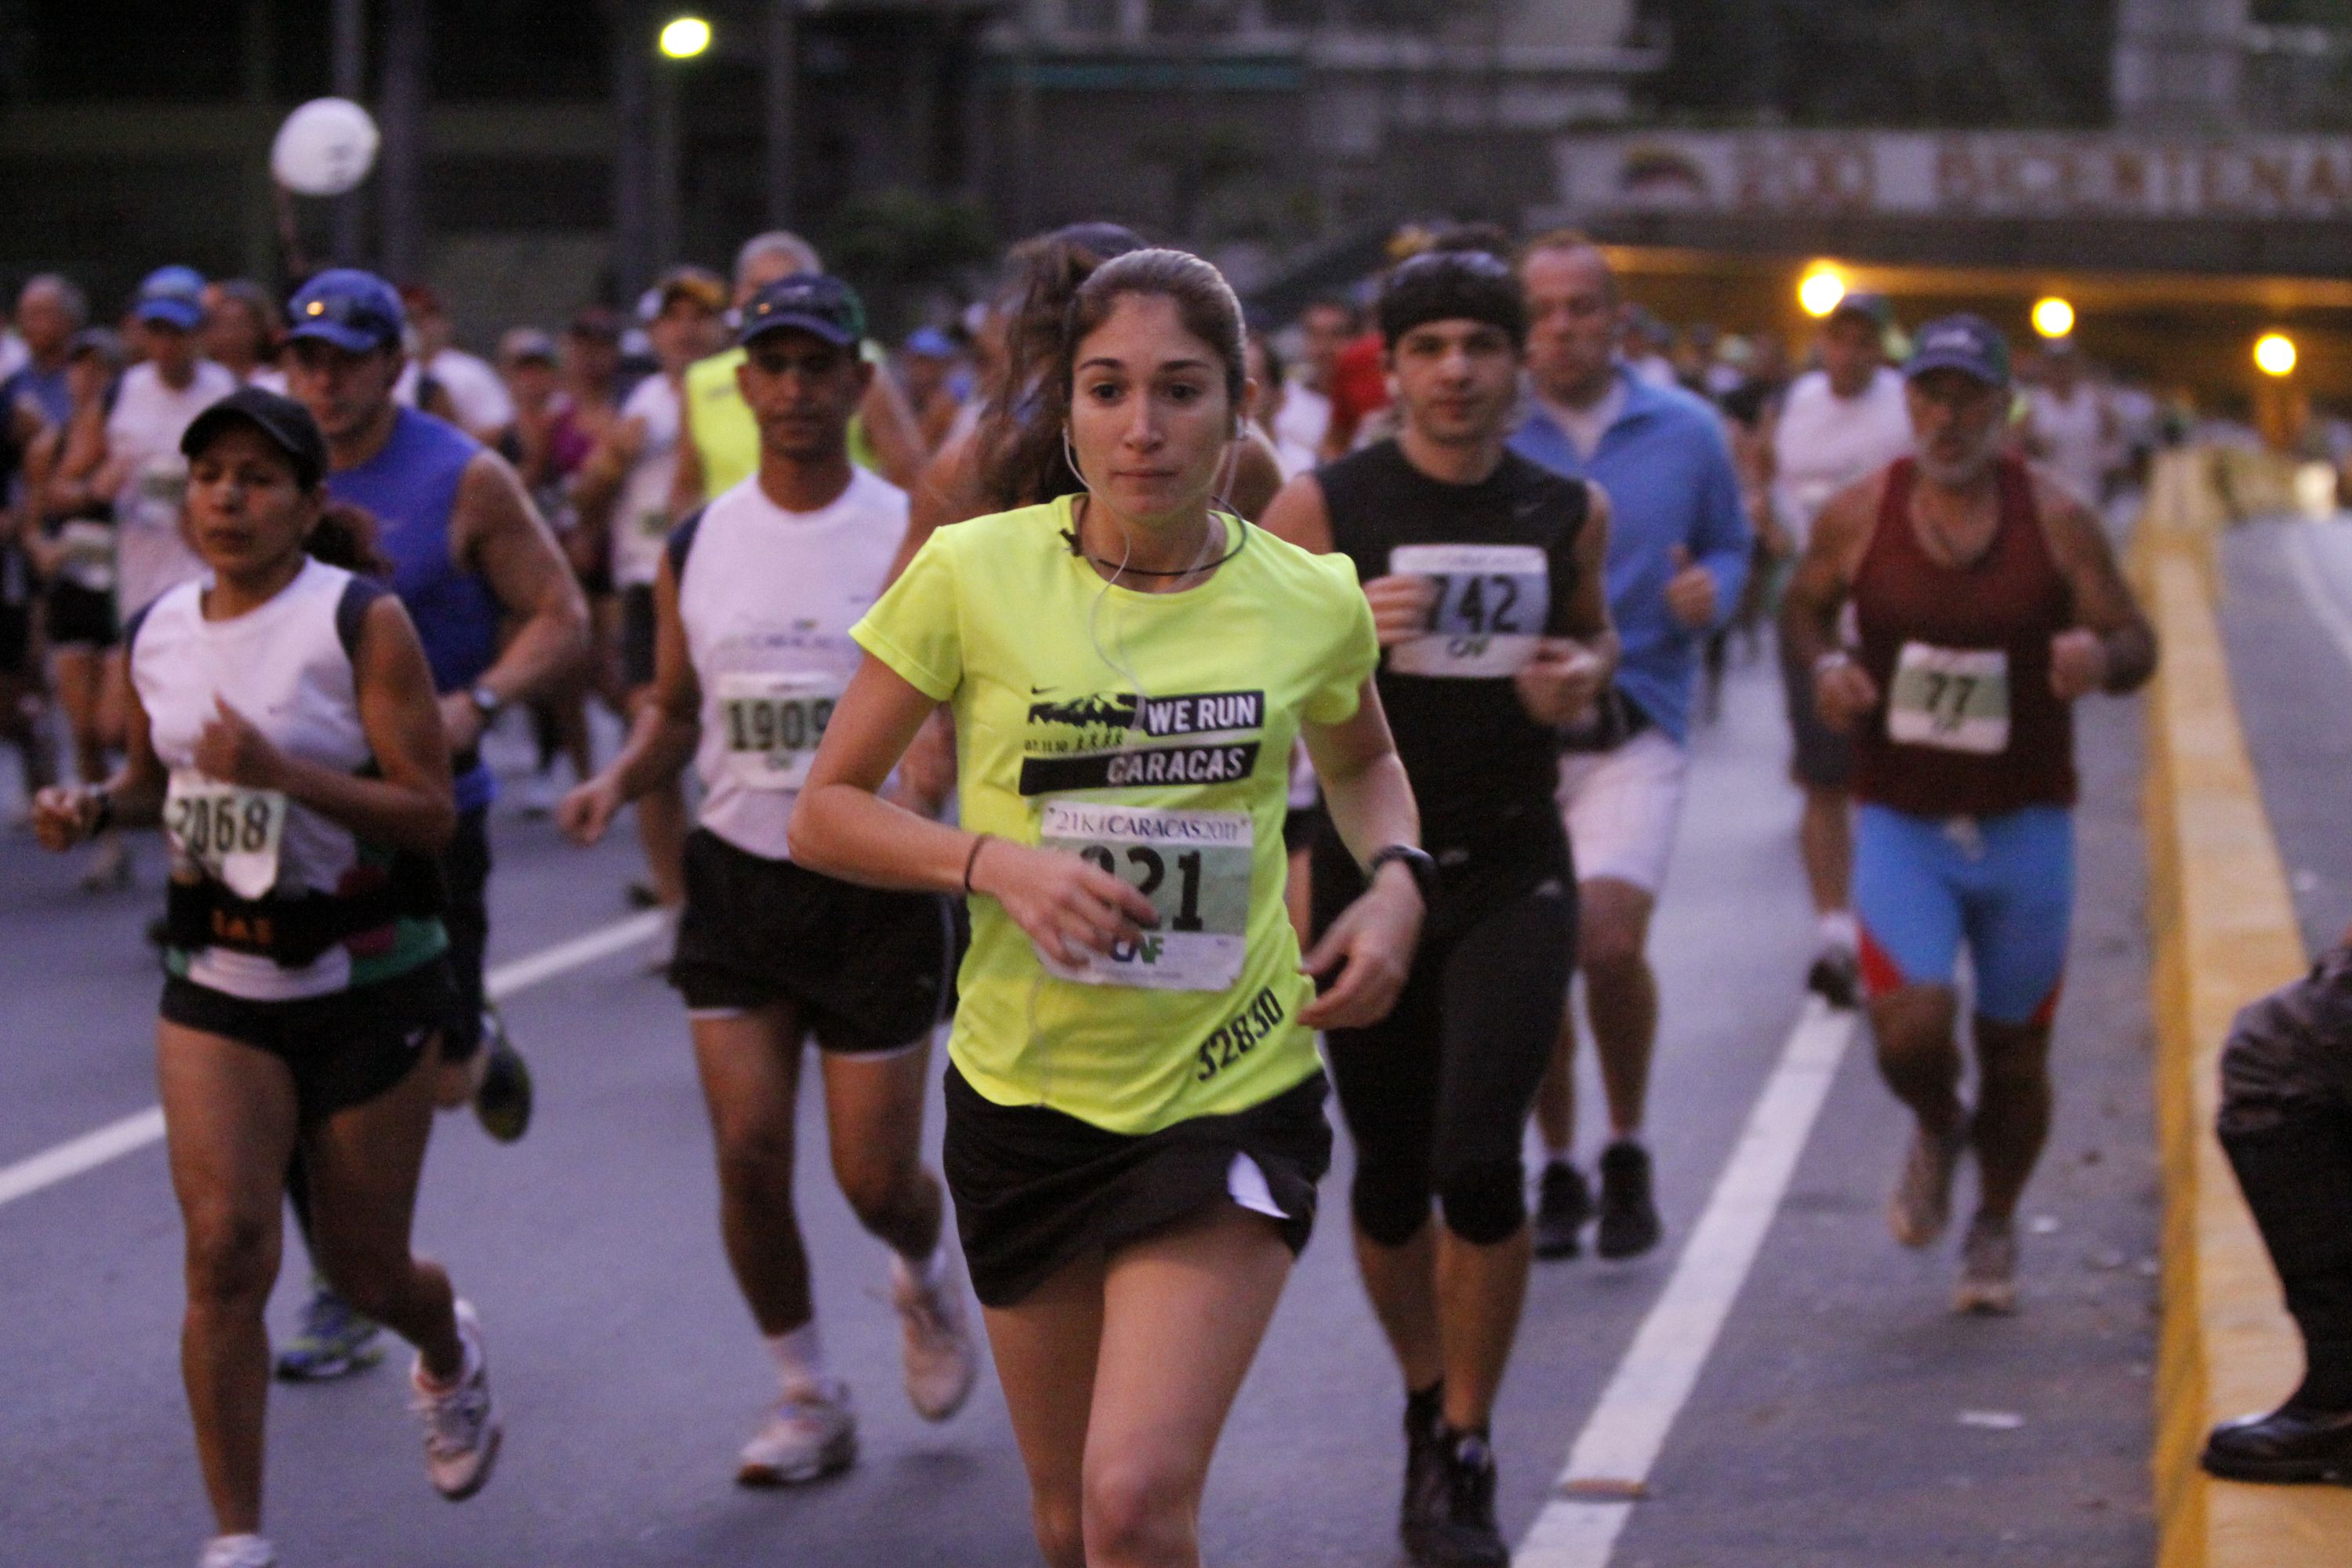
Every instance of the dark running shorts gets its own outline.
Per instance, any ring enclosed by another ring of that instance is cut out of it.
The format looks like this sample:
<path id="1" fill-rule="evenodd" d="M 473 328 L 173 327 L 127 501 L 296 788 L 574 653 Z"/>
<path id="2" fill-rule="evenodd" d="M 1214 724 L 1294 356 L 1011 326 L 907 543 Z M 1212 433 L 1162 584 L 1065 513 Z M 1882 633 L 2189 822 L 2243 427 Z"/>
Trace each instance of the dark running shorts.
<path id="1" fill-rule="evenodd" d="M 724 1016 L 786 1000 L 795 1005 L 823 1049 L 849 1054 L 889 1053 L 919 1043 L 952 1011 L 954 977 L 964 943 L 960 905 L 939 896 L 866 889 L 743 850 L 701 828 L 686 840 L 686 893 L 669 977 L 693 1013 Z"/>
<path id="2" fill-rule="evenodd" d="M 160 1011 L 167 1022 L 231 1039 L 280 1058 L 294 1075 L 299 1121 L 305 1127 L 381 1096 L 401 1083 L 424 1058 L 425 1047 L 450 1014 L 452 984 L 446 962 L 439 957 L 397 975 L 345 992 L 289 1001 L 265 1002 L 239 998 L 174 975 L 165 980 Z"/>
<path id="3" fill-rule="evenodd" d="M 655 678 L 656 612 L 654 589 L 647 585 L 633 585 L 621 590 L 620 658 L 624 685 L 632 690 L 652 684 Z"/>
<path id="4" fill-rule="evenodd" d="M 1140 1137 L 1112 1132 L 1045 1106 L 1003 1106 L 981 1096 L 951 1065 L 945 1079 L 946 1123 L 942 1163 L 976 1296 L 990 1308 L 1015 1306 L 1066 1265 L 1089 1255 L 1108 1253 L 1231 1199 L 1227 1180 L 1236 1154 L 1247 1154 L 1265 1178 L 1267 1193 L 1284 1214 L 1277 1229 L 1295 1256 L 1306 1246 L 1315 1220 L 1318 1183 L 1331 1163 L 1332 1133 L 1322 1109 L 1328 1085 L 1320 1073 L 1258 1105 L 1235 1113 L 1198 1117 Z"/>
<path id="5" fill-rule="evenodd" d="M 103 650 L 112 647 L 120 637 L 112 595 L 59 580 L 46 590 L 46 626 L 48 643 L 52 647 Z"/>

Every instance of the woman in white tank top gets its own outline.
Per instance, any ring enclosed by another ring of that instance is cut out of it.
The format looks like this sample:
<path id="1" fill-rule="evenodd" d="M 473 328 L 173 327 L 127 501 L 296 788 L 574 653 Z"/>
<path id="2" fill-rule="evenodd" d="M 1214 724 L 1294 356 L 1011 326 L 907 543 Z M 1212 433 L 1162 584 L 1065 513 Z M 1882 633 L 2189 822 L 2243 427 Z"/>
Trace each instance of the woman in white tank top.
<path id="1" fill-rule="evenodd" d="M 202 1468 L 219 1531 L 204 1550 L 203 1568 L 266 1568 L 277 1559 L 258 1531 L 268 1346 L 262 1314 L 278 1265 L 280 1193 L 298 1152 L 310 1179 L 316 1257 L 339 1293 L 420 1347 L 413 1378 L 425 1419 L 427 1473 L 446 1496 L 467 1496 L 486 1480 L 499 1438 L 478 1325 L 441 1269 L 409 1252 L 409 1217 L 433 1112 L 433 1076 L 417 1070 L 447 1009 L 448 979 L 434 860 L 456 823 L 448 761 L 424 652 L 405 612 L 389 593 L 310 553 L 336 544 L 364 560 L 365 536 L 341 518 L 323 524 L 325 442 L 299 404 L 249 387 L 200 413 L 186 431 L 188 532 L 206 575 L 166 591 L 127 631 L 132 679 L 126 763 L 104 786 L 47 789 L 36 801 L 36 827 L 46 847 L 63 850 L 116 820 L 163 824 L 173 859 L 158 1068 L 173 1181 L 186 1228 L 189 1289 L 182 1355 Z"/>

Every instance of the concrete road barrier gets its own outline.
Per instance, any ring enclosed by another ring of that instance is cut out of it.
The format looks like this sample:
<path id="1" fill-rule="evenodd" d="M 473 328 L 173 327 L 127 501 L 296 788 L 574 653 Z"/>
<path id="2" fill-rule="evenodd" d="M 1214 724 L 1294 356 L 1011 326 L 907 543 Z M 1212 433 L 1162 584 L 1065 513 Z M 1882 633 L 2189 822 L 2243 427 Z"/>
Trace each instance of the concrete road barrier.
<path id="1" fill-rule="evenodd" d="M 2252 454 L 2176 451 L 2158 459 L 2138 541 L 2137 573 L 2163 645 L 2160 672 L 2150 691 L 2145 809 L 2149 853 L 2158 1117 L 2164 1180 L 2162 1310 L 2153 1463 L 2161 1568 L 2339 1568 L 2352 1561 L 2352 1489 L 2240 1485 L 2206 1477 L 2196 1458 L 2213 1423 L 2274 1405 L 2300 1379 L 2303 1356 L 2270 1262 L 2214 1134 L 2220 1052 L 2234 1013 L 2247 1002 L 2296 977 L 2307 965 L 2283 868 L 2237 716 L 2215 606 L 2212 534 L 2252 499 L 2287 492 Z"/>

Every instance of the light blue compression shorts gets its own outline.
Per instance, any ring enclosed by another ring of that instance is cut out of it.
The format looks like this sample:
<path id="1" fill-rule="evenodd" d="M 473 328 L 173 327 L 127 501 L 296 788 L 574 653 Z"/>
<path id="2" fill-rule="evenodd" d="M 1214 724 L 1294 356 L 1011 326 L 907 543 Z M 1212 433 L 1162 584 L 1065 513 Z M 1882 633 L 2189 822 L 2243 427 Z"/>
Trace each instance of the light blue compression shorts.
<path id="1" fill-rule="evenodd" d="M 1853 908 L 1861 929 L 1861 961 L 1866 990 L 1874 998 L 1910 986 L 1955 984 L 1958 953 L 1964 942 L 1971 956 L 1977 1015 L 1996 1023 L 2047 1027 L 2054 1013 L 2063 978 L 2074 890 L 2074 838 L 2071 811 L 2057 805 L 2032 805 L 1993 817 L 1937 819 L 1864 803 L 1857 808 L 1853 874 Z"/>

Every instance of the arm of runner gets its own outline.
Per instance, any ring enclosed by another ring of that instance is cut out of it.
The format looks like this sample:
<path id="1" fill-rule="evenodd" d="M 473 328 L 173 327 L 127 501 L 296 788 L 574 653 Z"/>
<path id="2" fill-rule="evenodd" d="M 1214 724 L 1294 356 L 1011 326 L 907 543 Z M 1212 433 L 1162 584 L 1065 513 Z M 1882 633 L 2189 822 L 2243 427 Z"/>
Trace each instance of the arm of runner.
<path id="1" fill-rule="evenodd" d="M 622 749 L 600 773 L 569 791 L 559 803 L 554 816 L 559 830 L 583 847 L 599 842 L 620 808 L 678 774 L 692 759 L 700 737 L 701 694 L 678 608 L 677 578 L 670 555 L 664 552 L 654 589 L 656 611 L 655 674 L 650 700 L 640 704 Z"/>
<path id="2" fill-rule="evenodd" d="M 682 378 L 679 388 L 678 402 L 679 430 L 676 443 L 668 514 L 674 519 L 683 519 L 705 502 L 706 479 L 700 451 L 693 432 L 693 401 Z"/>
<path id="3" fill-rule="evenodd" d="M 1299 475 L 1283 485 L 1267 505 L 1256 524 L 1266 531 L 1314 554 L 1328 554 L 1334 546 L 1326 498 L 1318 479 L 1311 472 Z"/>
<path id="4" fill-rule="evenodd" d="M 859 413 L 882 477 L 903 489 L 913 485 L 924 464 L 926 454 L 918 420 L 893 374 L 877 367 L 859 404 Z"/>
<path id="5" fill-rule="evenodd" d="M 1408 867 L 1393 862 L 1382 867 L 1368 889 L 1334 921 L 1301 963 L 1302 971 L 1320 979 L 1337 973 L 1330 985 L 1299 1015 L 1300 1024 L 1315 1029 L 1364 1027 L 1388 1016 L 1409 972 L 1425 911 L 1420 889 Z M 1353 716 L 1334 725 L 1303 725 L 1302 733 L 1318 774 L 1332 825 L 1360 865 L 1389 844 L 1419 845 L 1418 807 L 1385 719 L 1374 679 L 1366 678 Z"/>
<path id="6" fill-rule="evenodd" d="M 1270 439 L 1254 424 L 1248 426 L 1236 449 L 1233 480 L 1227 497 L 1233 510 L 1246 521 L 1258 521 L 1285 484 L 1280 464 Z"/>
<path id="7" fill-rule="evenodd" d="M 2155 634 L 2121 574 L 2099 520 L 2086 506 L 2054 486 L 2045 485 L 2036 477 L 2036 506 L 2058 566 L 2074 594 L 2077 625 L 2053 638 L 2051 668 L 2052 690 L 2062 700 L 2072 701 L 2096 689 L 2119 694 L 2136 689 L 2152 676 L 2158 660 Z"/>
<path id="8" fill-rule="evenodd" d="M 92 836 L 103 826 L 148 826 L 160 823 L 168 779 L 153 750 L 151 723 L 135 686 L 126 683 L 124 700 L 124 762 L 103 785 L 51 785 L 35 796 L 32 825 L 37 840 L 44 848 L 63 852 Z"/>
<path id="9" fill-rule="evenodd" d="M 981 488 L 979 441 L 971 434 L 949 443 L 929 458 L 908 494 L 908 527 L 884 582 L 886 587 L 896 581 L 927 540 L 939 528 L 981 515 L 986 509 Z"/>
<path id="10" fill-rule="evenodd" d="M 1795 661 L 1814 672 L 1816 708 L 1825 725 L 1847 733 L 1879 704 L 1880 694 L 1868 675 L 1839 646 L 1837 624 L 1879 507 L 1885 481 L 1874 475 L 1833 496 L 1815 521 L 1807 546 L 1784 591 L 1780 632 Z"/>
<path id="11" fill-rule="evenodd" d="M 646 421 L 639 416 L 609 424 L 578 469 L 565 485 L 583 526 L 601 528 L 610 521 L 610 510 L 643 446 L 646 431 Z"/>
<path id="12" fill-rule="evenodd" d="M 1750 567 L 1752 536 L 1738 475 L 1726 441 L 1717 430 L 1701 462 L 1699 510 L 1685 543 L 1675 546 L 1675 573 L 1665 590 L 1669 610 L 1684 630 L 1697 635 L 1717 630 L 1736 609 Z"/>
<path id="13" fill-rule="evenodd" d="M 882 799 L 877 793 L 939 702 L 868 653 L 829 721 L 790 823 L 788 843 L 794 861 L 812 870 L 869 886 L 956 894 L 969 892 L 995 899 L 1041 951 L 1064 964 L 1079 963 L 1081 948 L 1108 953 L 1118 942 L 1134 943 L 1158 920 L 1151 902 L 1126 882 L 1083 859 L 938 823 Z"/>
<path id="14" fill-rule="evenodd" d="M 194 763 L 206 776 L 251 789 L 276 791 L 350 829 L 358 838 L 389 847 L 436 855 L 446 845 L 457 826 L 448 750 L 438 720 L 431 672 L 414 626 L 398 600 L 387 594 L 368 606 L 352 661 L 359 718 L 380 776 L 363 776 L 288 755 L 271 743 L 245 716 L 221 699 L 194 744 Z"/>
<path id="15" fill-rule="evenodd" d="M 497 453 L 483 451 L 471 459 L 461 480 L 451 532 L 453 552 L 462 563 L 479 573 L 508 616 L 521 623 L 494 664 L 475 683 L 506 702 L 542 696 L 580 668 L 588 651 L 585 602 L 559 545 L 510 467 Z M 467 691 L 446 694 L 441 705 L 451 750 L 461 752 L 478 743 L 486 721 Z"/>
<path id="16" fill-rule="evenodd" d="M 1578 584 L 1563 618 L 1563 635 L 1544 637 L 1529 662 L 1516 676 L 1517 691 L 1524 710 L 1539 724 L 1562 725 L 1575 721 L 1591 710 L 1613 676 L 1621 649 L 1608 610 L 1604 572 L 1611 515 L 1607 494 L 1596 484 L 1590 484 L 1590 511 L 1575 544 Z"/>

